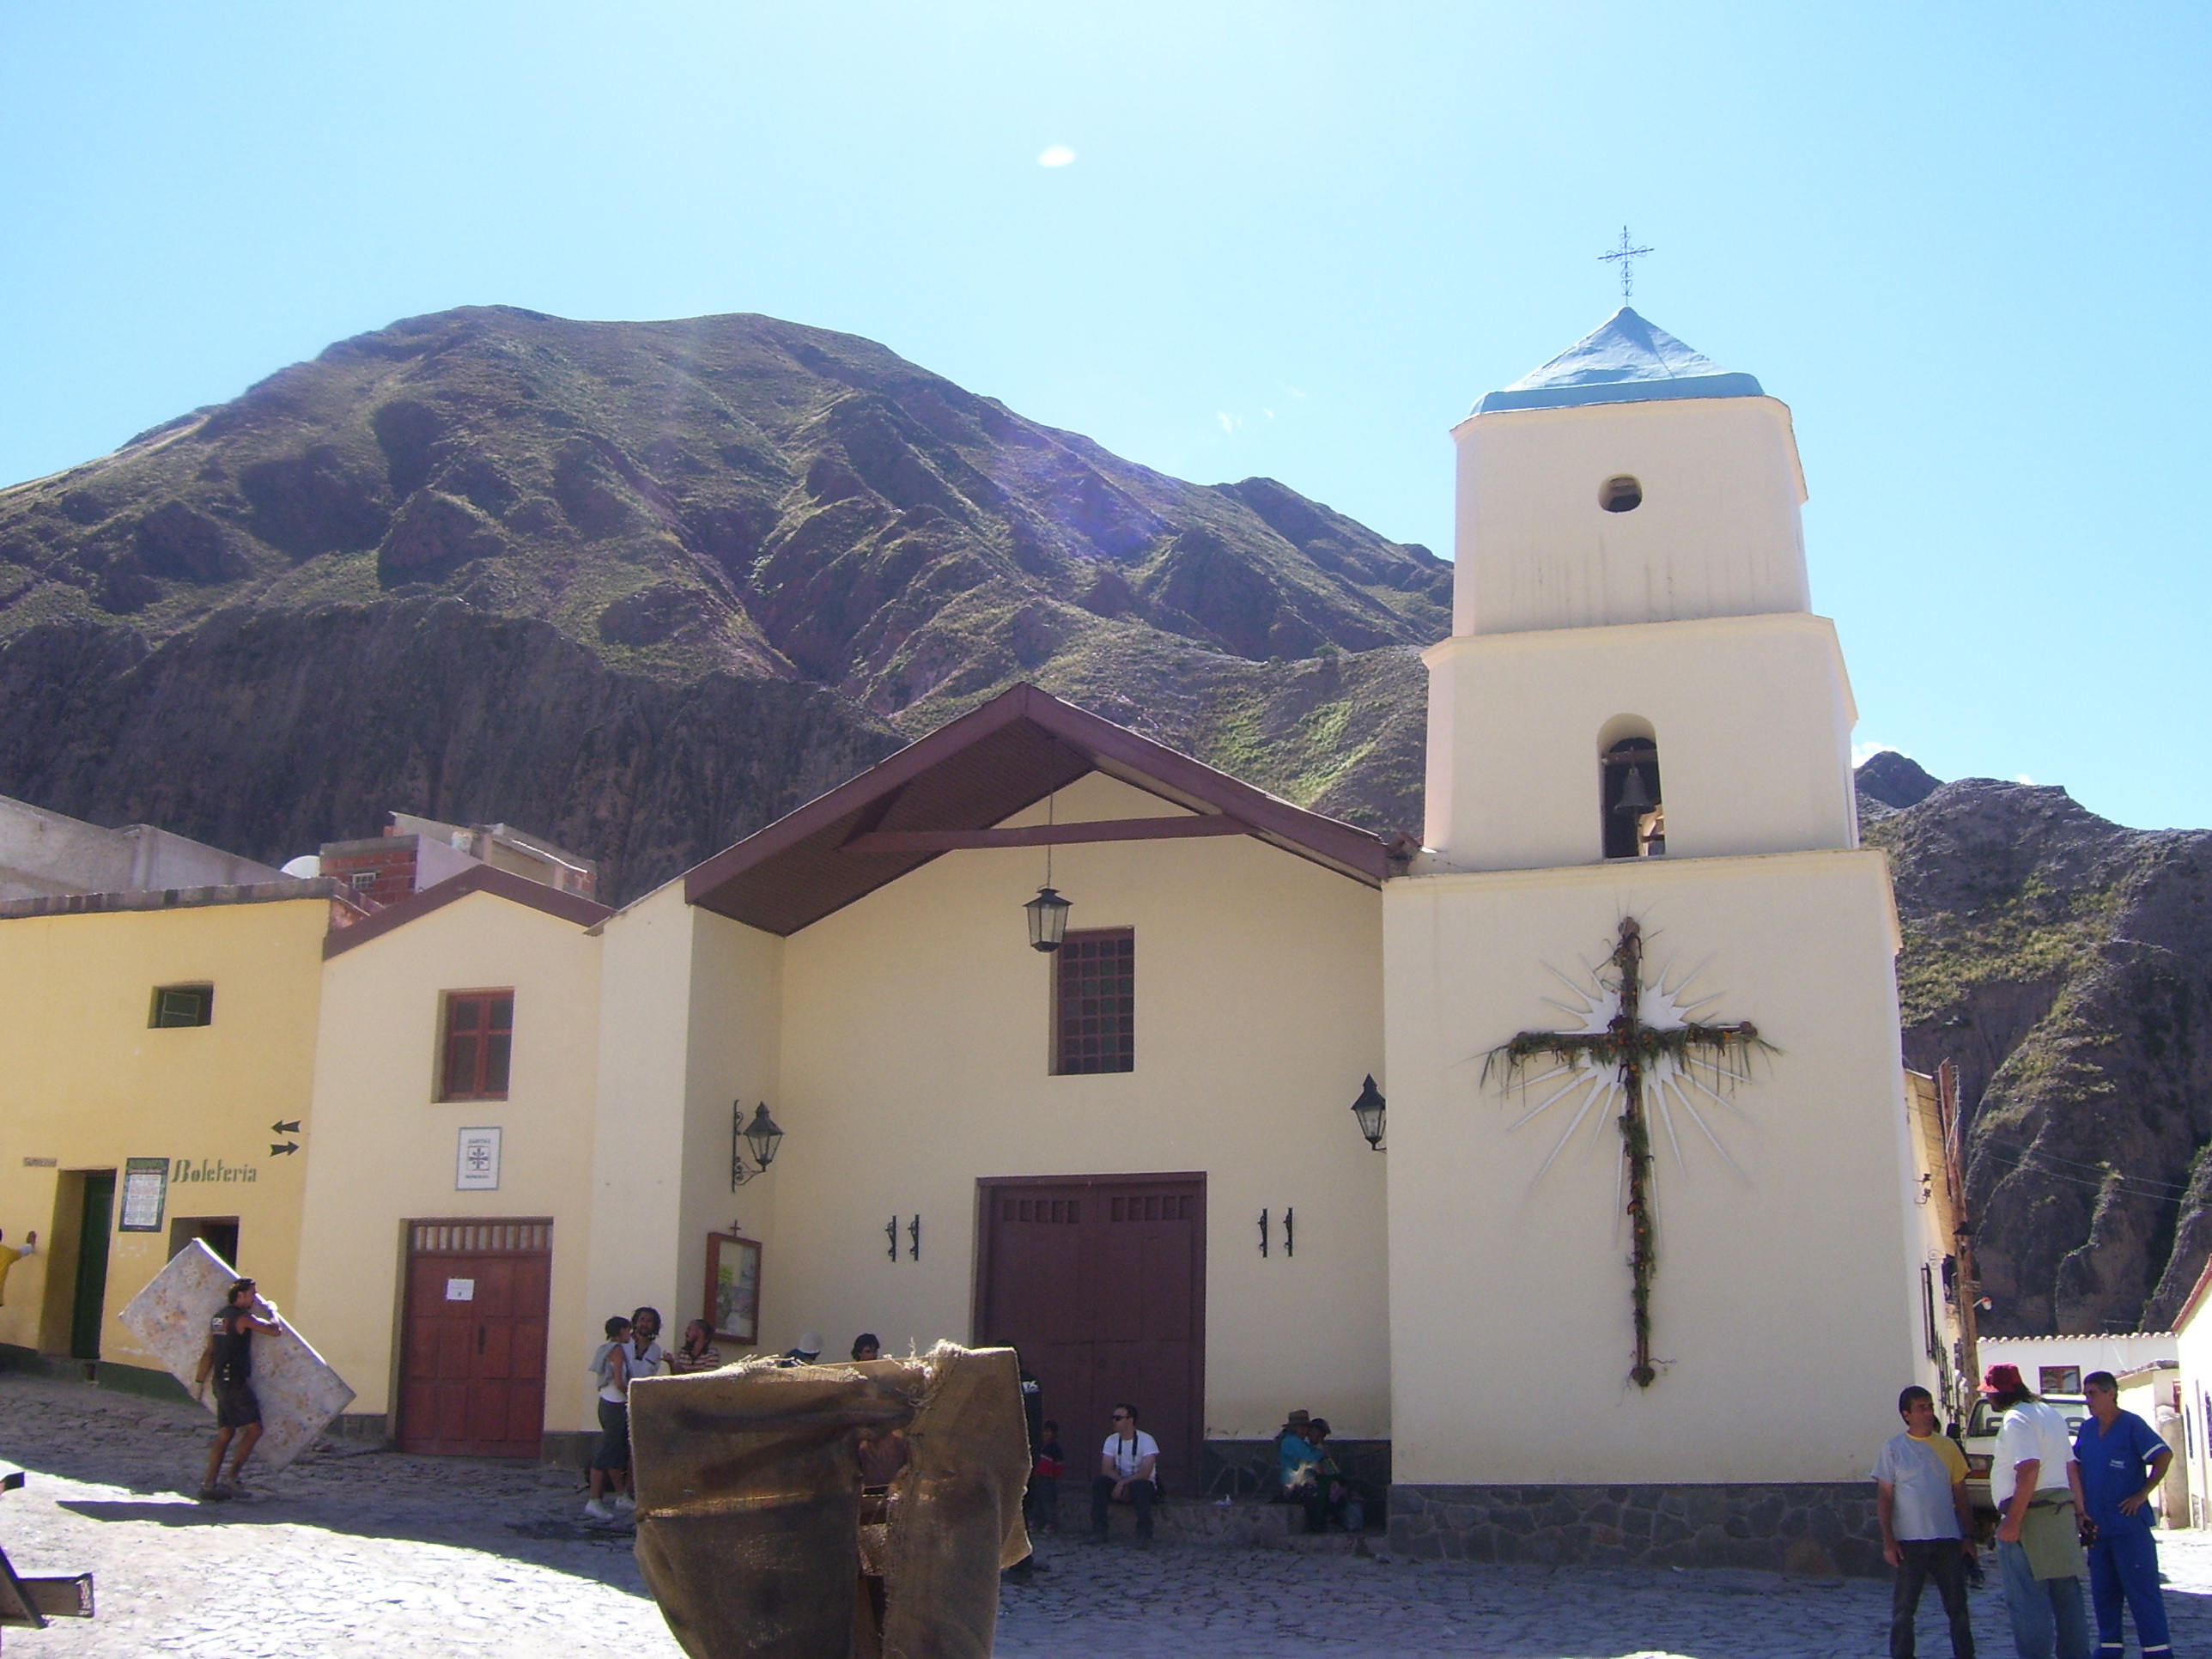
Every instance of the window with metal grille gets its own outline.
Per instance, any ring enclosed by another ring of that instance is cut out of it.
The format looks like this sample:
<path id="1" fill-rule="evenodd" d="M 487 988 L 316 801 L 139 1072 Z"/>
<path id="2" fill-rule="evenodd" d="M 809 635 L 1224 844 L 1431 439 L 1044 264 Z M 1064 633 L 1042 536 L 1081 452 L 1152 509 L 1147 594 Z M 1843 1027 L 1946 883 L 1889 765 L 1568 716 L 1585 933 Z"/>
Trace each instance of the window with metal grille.
<path id="1" fill-rule="evenodd" d="M 213 990 L 212 984 L 158 987 L 154 990 L 149 1027 L 165 1028 L 205 1026 L 211 1024 Z"/>
<path id="2" fill-rule="evenodd" d="M 1054 1010 L 1054 1072 L 1062 1074 L 1133 1071 L 1133 929 L 1105 929 L 1067 932 L 1057 957 Z"/>
<path id="3" fill-rule="evenodd" d="M 441 1100 L 501 1099 L 507 1096 L 512 1038 L 514 994 L 511 990 L 447 994 L 440 1095 Z"/>

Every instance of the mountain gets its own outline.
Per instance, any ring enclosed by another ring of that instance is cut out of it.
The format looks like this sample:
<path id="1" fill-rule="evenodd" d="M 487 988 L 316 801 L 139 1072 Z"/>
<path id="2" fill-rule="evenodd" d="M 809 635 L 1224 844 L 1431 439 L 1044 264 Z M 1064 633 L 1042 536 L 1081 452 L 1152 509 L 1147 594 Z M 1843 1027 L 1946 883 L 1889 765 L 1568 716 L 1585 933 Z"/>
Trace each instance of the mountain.
<path id="1" fill-rule="evenodd" d="M 574 322 L 508 307 L 471 307 L 407 320 L 339 343 L 220 404 L 161 425 L 97 461 L 0 493 L 0 791 L 98 822 L 149 821 L 269 860 L 377 829 L 387 810 L 524 823 L 603 860 L 607 891 L 629 898 L 1020 678 L 1041 684 L 1307 805 L 1378 829 L 1419 827 L 1425 678 L 1414 651 L 1449 631 L 1449 566 L 1420 546 L 1395 544 L 1268 478 L 1195 486 L 1120 459 L 1085 438 L 1035 423 L 860 338 L 747 315 L 645 324 Z"/>
<path id="2" fill-rule="evenodd" d="M 576 323 L 504 307 L 416 318 L 350 340 L 70 471 L 0 490 L 0 792 L 102 823 L 150 822 L 270 862 L 380 827 L 386 811 L 523 824 L 601 860 L 604 892 L 629 899 L 1019 679 L 1028 679 L 1314 809 L 1382 830 L 1420 827 L 1426 679 L 1416 650 L 1449 632 L 1450 568 L 1420 546 L 1395 544 L 1270 479 L 1199 486 L 1154 473 L 933 375 L 869 341 L 749 315 L 648 324 Z M 1892 853 L 1905 942 L 1899 970 L 1910 1062 L 1959 1061 L 1971 1118 L 1970 1185 L 1993 1334 L 2156 1325 L 2171 1318 L 2212 1246 L 2212 1048 L 2196 1024 L 2212 1006 L 2212 836 L 2130 831 L 2087 813 L 2058 789 L 1971 779 L 1941 784 L 1902 755 L 1882 754 L 1857 773 L 1865 838 Z"/>
<path id="3" fill-rule="evenodd" d="M 2130 830 L 2087 812 L 2061 788 L 1974 778 L 1940 784 L 1902 755 L 1876 755 L 1858 770 L 1863 837 L 1891 854 L 1905 942 L 1899 965 L 1907 1064 L 1929 1072 L 1947 1057 L 1958 1063 L 1968 1139 L 1967 1187 L 1980 1276 L 1994 1305 L 1981 1324 L 1990 1335 L 2166 1328 L 2211 1252 L 2212 1026 L 2212 832 Z"/>

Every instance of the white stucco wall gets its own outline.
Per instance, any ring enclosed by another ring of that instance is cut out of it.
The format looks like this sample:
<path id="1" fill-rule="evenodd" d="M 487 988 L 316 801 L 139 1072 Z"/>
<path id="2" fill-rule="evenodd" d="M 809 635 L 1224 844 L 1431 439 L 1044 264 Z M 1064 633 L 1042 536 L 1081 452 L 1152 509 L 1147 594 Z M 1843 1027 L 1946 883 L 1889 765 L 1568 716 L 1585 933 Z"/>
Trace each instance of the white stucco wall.
<path id="1" fill-rule="evenodd" d="M 1488 634 L 1802 611 L 1809 608 L 1799 508 L 1805 495 L 1787 407 L 1764 398 L 1676 399 L 1572 408 L 1491 411 L 1459 424 L 1455 634 Z M 1608 513 L 1599 503 L 1603 483 L 1624 474 L 1641 482 L 1644 502 L 1632 512 Z"/>
<path id="2" fill-rule="evenodd" d="M 977 1177 L 1203 1171 L 1207 1179 L 1205 1432 L 1231 1438 L 1270 1434 L 1291 1405 L 1327 1415 L 1345 1438 L 1388 1434 L 1388 1300 L 1383 1255 L 1384 1158 L 1370 1152 L 1347 1109 L 1367 1072 L 1381 1073 L 1380 905 L 1373 890 L 1249 838 L 1090 844 L 1057 849 L 1053 878 L 1074 905 L 1071 927 L 1134 927 L 1137 942 L 1137 1068 L 1129 1073 L 1055 1077 L 1048 1073 L 1050 960 L 1027 948 L 1023 907 L 1043 878 L 1042 848 L 950 854 L 786 941 L 780 1097 L 770 1103 L 788 1138 L 772 1176 L 773 1225 L 764 1258 L 763 1335 L 777 1349 L 812 1328 L 836 1352 L 866 1328 L 895 1351 L 971 1334 L 977 1257 Z M 1177 813 L 1153 797 L 1097 775 L 1060 793 L 1061 821 Z M 1259 1210 L 1297 1209 L 1297 1255 L 1256 1254 Z M 921 1259 L 885 1259 L 884 1220 L 922 1216 Z"/>
<path id="3" fill-rule="evenodd" d="M 593 1423 L 582 1373 L 591 1341 L 585 1265 L 591 1257 L 591 1173 L 595 1139 L 601 941 L 572 922 L 487 893 L 474 893 L 325 961 L 307 1135 L 311 1150 L 301 1231 L 299 1304 L 286 1311 L 357 1393 L 356 1413 L 392 1410 L 398 1366 L 408 1218 L 551 1217 L 553 1242 L 545 1419 L 548 1430 L 586 1428 Z M 436 1101 L 444 992 L 508 987 L 515 994 L 509 1094 L 504 1101 Z M 501 1186 L 495 1191 L 455 1190 L 458 1130 L 493 1125 L 502 1128 Z"/>
<path id="4" fill-rule="evenodd" d="M 2201 1297 L 2175 1333 L 2174 1347 L 2179 1362 L 2182 1407 L 2186 1423 L 2183 1451 L 2188 1461 L 2189 1525 L 2202 1526 L 2212 1522 L 2212 1314 L 2206 1311 L 2212 1299 Z"/>
<path id="5" fill-rule="evenodd" d="M 1395 879 L 1384 890 L 1391 1162 L 1389 1248 L 1395 1479 L 1413 1483 L 1850 1480 L 1863 1476 L 1869 1449 L 1893 1431 L 1896 1390 L 1928 1375 L 1917 1304 L 1918 1256 L 1893 969 L 1896 936 L 1885 860 L 1869 850 Z M 1632 1353 L 1619 1134 L 1607 1111 L 1595 1109 L 1547 1171 L 1538 1171 L 1565 1126 L 1555 1111 L 1513 1127 L 1548 1091 L 1483 1082 L 1483 1055 L 1519 1030 L 1561 1029 L 1565 987 L 1604 961 L 1626 915 L 1644 923 L 1649 970 L 1669 982 L 1703 964 L 1698 984 L 1722 995 L 1698 1018 L 1752 1021 L 1777 1049 L 1725 1103 L 1702 1102 L 1704 1117 L 1743 1170 L 1730 1170 L 1693 1124 L 1677 1118 L 1680 1165 L 1663 1126 L 1654 1124 L 1657 1271 L 1653 1303 L 1658 1382 L 1644 1390 L 1626 1380 Z"/>
<path id="6" fill-rule="evenodd" d="M 1857 841 L 1848 737 L 1856 718 L 1832 623 L 1820 617 L 1796 614 L 1447 638 L 1423 653 L 1431 671 L 1425 842 L 1446 869 L 1498 870 L 1596 862 L 1603 854 L 1600 788 L 1601 738 L 1620 716 L 1647 721 L 1658 745 L 1670 858 L 1850 848 Z"/>

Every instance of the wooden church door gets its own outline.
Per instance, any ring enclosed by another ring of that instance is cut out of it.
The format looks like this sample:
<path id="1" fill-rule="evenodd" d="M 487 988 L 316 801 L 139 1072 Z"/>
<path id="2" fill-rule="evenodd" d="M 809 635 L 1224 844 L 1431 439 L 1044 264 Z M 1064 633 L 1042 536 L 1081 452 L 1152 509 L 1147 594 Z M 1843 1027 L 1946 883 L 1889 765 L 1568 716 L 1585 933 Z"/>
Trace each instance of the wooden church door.
<path id="1" fill-rule="evenodd" d="M 1129 1400 L 1162 1449 L 1162 1478 L 1170 1492 L 1189 1498 L 1199 1491 L 1198 1454 L 1203 1431 L 1205 1179 L 1202 1175 L 990 1179 L 981 1183 L 982 1220 L 977 1328 L 980 1344 L 1015 1346 L 1042 1386 L 1044 1414 L 1060 1422 L 1072 1486 L 1081 1491 L 1096 1472 L 1113 1404 Z"/>
<path id="2" fill-rule="evenodd" d="M 401 1449 L 412 1452 L 487 1456 L 536 1457 L 542 1449 L 550 1270 L 550 1220 L 416 1221 L 410 1224 L 398 1437 Z"/>

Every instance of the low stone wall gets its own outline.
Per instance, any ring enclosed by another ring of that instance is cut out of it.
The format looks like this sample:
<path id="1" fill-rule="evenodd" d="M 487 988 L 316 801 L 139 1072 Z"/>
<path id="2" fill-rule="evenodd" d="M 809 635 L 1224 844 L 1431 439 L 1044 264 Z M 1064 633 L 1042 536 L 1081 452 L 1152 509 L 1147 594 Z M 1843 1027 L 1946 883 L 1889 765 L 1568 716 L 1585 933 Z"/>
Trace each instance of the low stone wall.
<path id="1" fill-rule="evenodd" d="M 1390 1489 L 1389 1535 L 1392 1551 L 1413 1559 L 1525 1564 L 1740 1568 L 1818 1576 L 1875 1577 L 1885 1573 L 1874 1488 L 1870 1482 L 1670 1486 L 1395 1486 Z"/>

